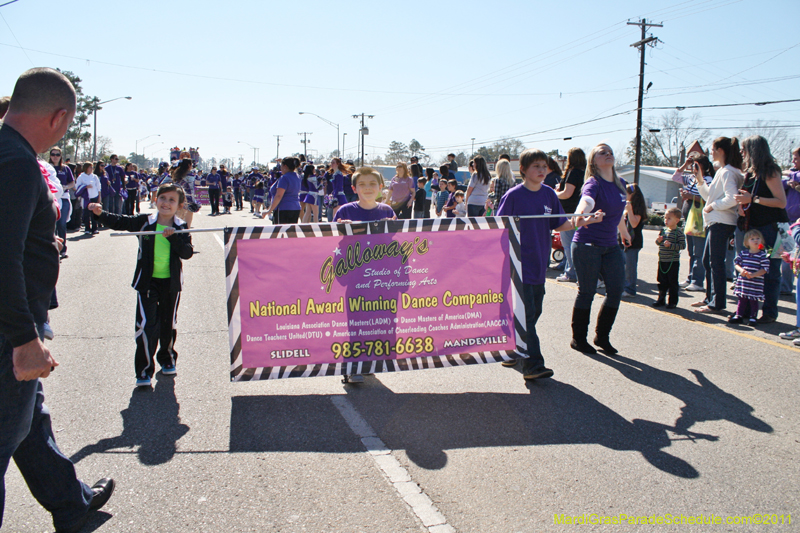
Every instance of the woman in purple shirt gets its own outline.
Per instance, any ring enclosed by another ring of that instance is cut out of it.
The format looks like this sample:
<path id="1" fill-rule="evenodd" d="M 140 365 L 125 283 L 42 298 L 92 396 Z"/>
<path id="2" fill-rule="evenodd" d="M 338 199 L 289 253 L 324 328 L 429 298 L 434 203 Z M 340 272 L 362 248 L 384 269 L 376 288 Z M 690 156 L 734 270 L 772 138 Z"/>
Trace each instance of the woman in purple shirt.
<path id="1" fill-rule="evenodd" d="M 348 165 L 342 163 L 341 158 L 332 158 L 331 163 L 330 173 L 332 176 L 332 185 L 333 189 L 332 194 L 337 200 L 337 204 L 333 211 L 334 217 L 339 207 L 348 202 L 344 192 L 344 173 L 350 174 L 351 173 Z"/>
<path id="2" fill-rule="evenodd" d="M 63 241 L 63 246 L 60 254 L 62 258 L 67 258 L 67 253 L 66 226 L 71 214 L 71 202 L 69 190 L 75 188 L 75 180 L 72 171 L 68 166 L 63 164 L 63 161 L 61 149 L 56 146 L 51 149 L 49 159 L 50 163 L 55 169 L 59 180 L 64 191 L 60 200 L 61 209 L 59 218 L 56 227 L 57 234 Z"/>
<path id="3" fill-rule="evenodd" d="M 297 224 L 300 213 L 300 203 L 299 196 L 301 184 L 301 180 L 295 172 L 298 162 L 297 158 L 287 157 L 281 161 L 281 176 L 271 188 L 274 192 L 274 196 L 267 211 L 261 217 L 265 218 L 274 212 L 278 213 L 273 223 L 278 224 Z"/>
<path id="4" fill-rule="evenodd" d="M 573 259 L 579 285 L 579 291 L 573 308 L 572 325 L 573 337 L 570 344 L 572 348 L 583 353 L 594 354 L 597 350 L 587 342 L 587 336 L 592 303 L 600 276 L 605 281 L 606 297 L 598 315 L 594 343 L 607 354 L 614 354 L 618 351 L 610 344 L 609 335 L 617 314 L 624 285 L 624 255 L 618 244 L 617 235 L 619 231 L 625 248 L 631 245 L 631 240 L 622 216 L 626 202 L 626 183 L 618 177 L 614 167 L 615 161 L 612 149 L 607 144 L 599 144 L 591 150 L 589 157 L 577 213 L 604 212 L 603 221 L 576 229 L 571 247 Z"/>
<path id="5" fill-rule="evenodd" d="M 396 174 L 392 179 L 388 187 L 391 193 L 391 206 L 397 216 L 398 219 L 410 219 L 411 217 L 415 186 L 414 180 L 410 177 L 408 168 L 405 162 L 399 162 L 396 167 Z"/>

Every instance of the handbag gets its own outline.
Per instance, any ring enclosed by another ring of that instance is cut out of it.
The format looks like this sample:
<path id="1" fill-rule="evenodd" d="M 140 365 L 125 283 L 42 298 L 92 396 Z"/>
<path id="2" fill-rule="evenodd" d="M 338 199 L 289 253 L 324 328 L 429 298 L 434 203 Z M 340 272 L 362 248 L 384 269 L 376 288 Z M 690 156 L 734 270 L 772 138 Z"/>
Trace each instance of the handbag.
<path id="1" fill-rule="evenodd" d="M 705 232 L 703 218 L 703 211 L 704 203 L 701 199 L 699 202 L 693 201 L 686 221 L 685 230 L 685 235 L 703 238 L 705 237 Z"/>

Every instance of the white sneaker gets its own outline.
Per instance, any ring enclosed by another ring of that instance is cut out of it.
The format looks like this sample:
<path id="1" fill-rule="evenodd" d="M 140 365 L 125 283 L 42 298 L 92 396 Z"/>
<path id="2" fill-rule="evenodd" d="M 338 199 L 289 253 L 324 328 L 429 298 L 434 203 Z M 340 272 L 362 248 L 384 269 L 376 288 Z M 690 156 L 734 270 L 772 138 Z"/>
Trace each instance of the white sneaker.
<path id="1" fill-rule="evenodd" d="M 363 375 L 354 374 L 356 375 L 351 375 L 347 376 L 349 382 L 352 383 L 363 383 L 364 379 Z"/>
<path id="2" fill-rule="evenodd" d="M 684 288 L 690 285 L 690 281 L 686 280 L 688 281 L 684 281 L 680 283 L 679 282 L 679 287 Z"/>
<path id="3" fill-rule="evenodd" d="M 48 340 L 53 340 L 54 338 L 54 332 L 49 324 L 50 323 L 45 322 L 43 326 L 44 338 Z"/>
<path id="4" fill-rule="evenodd" d="M 797 328 L 789 332 L 784 333 L 780 333 L 779 336 L 781 339 L 788 340 L 800 339 L 800 328 Z"/>
<path id="5" fill-rule="evenodd" d="M 793 345 L 798 346 L 800 346 L 800 338 L 796 338 L 798 339 L 794 339 L 793 344 Z"/>
<path id="6" fill-rule="evenodd" d="M 689 292 L 704 292 L 705 290 L 703 287 L 693 283 L 685 287 L 685 290 Z"/>
<path id="7" fill-rule="evenodd" d="M 571 282 L 574 281 L 570 279 L 568 275 L 564 274 L 562 274 L 556 278 L 556 281 L 561 282 Z"/>
<path id="8" fill-rule="evenodd" d="M 623 291 L 623 292 L 621 295 L 622 298 L 634 298 L 637 296 L 626 291 Z"/>

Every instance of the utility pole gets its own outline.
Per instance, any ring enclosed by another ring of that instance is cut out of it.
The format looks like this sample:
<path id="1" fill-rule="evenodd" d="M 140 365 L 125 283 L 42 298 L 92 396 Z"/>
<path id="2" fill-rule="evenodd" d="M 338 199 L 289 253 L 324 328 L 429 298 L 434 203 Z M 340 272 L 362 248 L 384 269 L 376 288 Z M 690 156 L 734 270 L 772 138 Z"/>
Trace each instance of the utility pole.
<path id="1" fill-rule="evenodd" d="M 280 137 L 281 139 L 282 135 L 272 135 L 277 139 L 276 158 L 277 159 L 279 160 L 280 159 L 279 155 Z"/>
<path id="2" fill-rule="evenodd" d="M 634 175 L 634 183 L 638 184 L 639 180 L 641 161 L 642 121 L 644 85 L 645 51 L 645 45 L 655 46 L 653 43 L 658 41 L 658 38 L 653 36 L 646 37 L 646 32 L 649 27 L 664 27 L 660 24 L 646 23 L 646 19 L 641 19 L 640 22 L 627 22 L 628 25 L 636 25 L 641 27 L 641 40 L 629 46 L 639 49 L 640 55 L 640 62 L 639 85 L 637 117 L 636 152 Z"/>
<path id="3" fill-rule="evenodd" d="M 305 145 L 304 146 L 304 156 L 306 160 L 308 159 L 307 154 L 307 144 L 311 142 L 307 139 L 307 135 L 312 134 L 314 133 L 312 132 L 298 132 L 298 135 L 302 135 L 304 139 L 300 142 Z"/>
<path id="4" fill-rule="evenodd" d="M 365 166 L 365 162 L 364 160 L 365 156 L 364 151 L 364 136 L 369 134 L 369 130 L 365 124 L 365 118 L 373 119 L 375 115 L 367 115 L 364 113 L 353 115 L 353 118 L 358 119 L 360 116 L 361 122 L 361 127 L 359 131 L 360 139 L 360 166 Z"/>

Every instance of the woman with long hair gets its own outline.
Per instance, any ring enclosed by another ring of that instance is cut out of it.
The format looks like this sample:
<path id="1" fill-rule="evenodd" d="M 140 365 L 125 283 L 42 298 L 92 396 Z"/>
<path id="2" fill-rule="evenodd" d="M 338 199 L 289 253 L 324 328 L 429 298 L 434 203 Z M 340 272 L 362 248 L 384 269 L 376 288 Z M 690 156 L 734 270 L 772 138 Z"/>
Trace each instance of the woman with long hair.
<path id="1" fill-rule="evenodd" d="M 301 189 L 300 198 L 302 214 L 301 222 L 305 223 L 312 222 L 320 222 L 317 201 L 317 182 L 315 174 L 315 166 L 307 163 L 303 169 L 303 175 L 301 181 Z"/>
<path id="2" fill-rule="evenodd" d="M 508 190 L 516 185 L 516 182 L 509 161 L 502 159 L 497 162 L 495 169 L 496 177 L 491 180 L 489 188 L 490 191 L 488 195 L 487 205 L 495 212 L 505 194 Z"/>
<path id="3" fill-rule="evenodd" d="M 64 191 L 60 199 L 60 216 L 56 226 L 57 235 L 63 240 L 63 245 L 60 254 L 61 258 L 66 258 L 67 254 L 66 225 L 71 215 L 71 199 L 69 190 L 75 188 L 75 181 L 74 176 L 71 170 L 67 165 L 63 164 L 63 158 L 61 149 L 57 146 L 50 149 L 49 160 L 50 164 L 55 168 L 58 180 L 61 184 Z"/>
<path id="4" fill-rule="evenodd" d="M 647 221 L 647 210 L 645 198 L 638 184 L 630 184 L 626 186 L 627 192 L 625 210 L 623 214 L 631 241 L 630 246 L 626 247 L 624 252 L 625 258 L 625 283 L 622 297 L 630 298 L 636 296 L 638 272 L 638 255 L 643 246 L 643 236 L 642 231 Z"/>
<path id="5" fill-rule="evenodd" d="M 415 182 L 410 175 L 408 167 L 405 162 L 399 162 L 396 166 L 396 174 L 386 188 L 390 191 L 390 204 L 398 219 L 410 219 L 411 217 L 415 188 Z"/>
<path id="6" fill-rule="evenodd" d="M 171 172 L 171 177 L 172 181 L 183 189 L 185 197 L 183 208 L 178 210 L 177 216 L 186 222 L 187 228 L 191 228 L 194 213 L 199 212 L 201 205 L 195 200 L 195 177 L 190 174 L 193 166 L 193 161 L 188 158 L 183 158 Z"/>
<path id="7" fill-rule="evenodd" d="M 698 190 L 706 203 L 703 212 L 704 224 L 706 228 L 706 239 L 702 262 L 706 272 L 706 296 L 704 300 L 691 304 L 699 313 L 719 313 L 724 311 L 726 306 L 726 284 L 727 280 L 725 263 L 728 244 L 735 231 L 738 217 L 736 196 L 744 180 L 741 170 L 742 159 L 737 138 L 719 137 L 713 141 L 711 151 L 713 159 L 718 163 L 719 168 L 708 186 L 703 179 L 697 181 Z"/>
<path id="8" fill-rule="evenodd" d="M 330 167 L 330 180 L 332 187 L 332 191 L 331 195 L 336 199 L 337 204 L 333 209 L 331 216 L 334 217 L 338 208 L 348 202 L 345 194 L 344 193 L 344 173 L 351 175 L 350 167 L 346 164 L 344 164 L 340 158 L 336 157 L 331 160 Z"/>
<path id="9" fill-rule="evenodd" d="M 573 307 L 571 348 L 584 353 L 596 353 L 595 348 L 587 342 L 587 336 L 593 298 L 596 292 L 598 279 L 602 276 L 606 287 L 606 296 L 598 314 L 594 344 L 607 354 L 614 354 L 618 351 L 611 345 L 609 336 L 617 314 L 624 285 L 624 257 L 617 238 L 619 232 L 624 247 L 630 247 L 631 241 L 623 216 L 627 192 L 625 182 L 616 174 L 613 150 L 607 145 L 602 143 L 590 150 L 581 197 L 575 213 L 603 213 L 603 221 L 578 228 L 573 236 L 572 253 L 579 285 L 579 291 Z"/>
<path id="10" fill-rule="evenodd" d="M 467 205 L 467 216 L 472 217 L 482 216 L 486 213 L 485 205 L 488 198 L 489 186 L 491 179 L 491 175 L 489 171 L 484 157 L 480 155 L 476 155 L 473 160 L 475 171 L 471 176 L 466 193 L 465 202 Z"/>
<path id="11" fill-rule="evenodd" d="M 703 181 L 707 185 L 712 182 L 715 171 L 711 162 L 708 157 L 700 152 L 690 152 L 685 163 L 676 169 L 672 179 L 681 186 L 680 194 L 684 202 L 682 210 L 683 217 L 688 220 L 689 214 L 693 206 L 700 210 L 705 206 L 697 186 L 698 181 Z M 702 235 L 686 235 L 686 248 L 690 258 L 689 271 L 686 281 L 679 284 L 688 292 L 705 292 L 705 270 L 702 263 L 703 252 L 706 238 L 704 231 Z"/>
<path id="12" fill-rule="evenodd" d="M 745 215 L 748 230 L 757 230 L 763 235 L 762 244 L 767 248 L 770 261 L 768 272 L 764 276 L 764 299 L 761 317 L 756 321 L 760 324 L 774 323 L 778 315 L 777 303 L 780 296 L 781 263 L 778 224 L 788 223 L 789 219 L 786 210 L 786 198 L 781 177 L 781 170 L 771 153 L 768 143 L 764 137 L 755 135 L 747 138 L 742 142 L 742 150 L 745 178 L 742 186 L 735 198 L 740 205 L 740 212 Z"/>
<path id="13" fill-rule="evenodd" d="M 586 157 L 584 152 L 581 148 L 573 147 L 568 152 L 566 165 L 555 190 L 565 213 L 574 213 L 580 200 L 580 193 L 584 183 L 584 176 L 586 169 Z M 575 229 L 562 232 L 560 235 L 566 261 L 564 271 L 556 280 L 560 282 L 576 282 L 577 278 L 572 257 L 571 244 Z"/>

